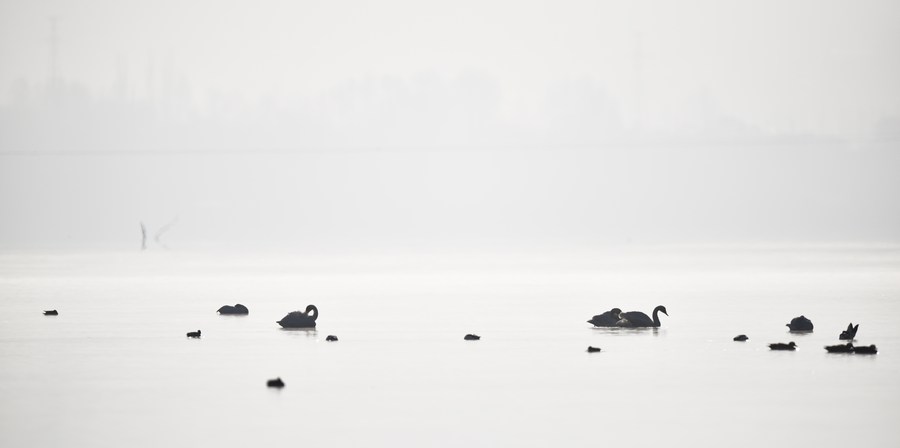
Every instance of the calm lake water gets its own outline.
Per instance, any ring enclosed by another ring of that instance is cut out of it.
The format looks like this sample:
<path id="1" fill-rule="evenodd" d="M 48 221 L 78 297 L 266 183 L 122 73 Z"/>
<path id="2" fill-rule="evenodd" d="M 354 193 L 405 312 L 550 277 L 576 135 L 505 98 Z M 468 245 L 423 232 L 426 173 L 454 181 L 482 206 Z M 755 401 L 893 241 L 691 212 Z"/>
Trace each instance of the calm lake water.
<path id="1" fill-rule="evenodd" d="M 68 254 L 0 253 L 0 446 L 158 447 L 163 446 L 594 446 L 602 444 L 701 446 L 900 446 L 900 345 L 900 246 L 731 247 L 621 248 L 592 252 L 322 256 L 206 254 L 174 252 Z M 648 312 L 661 303 L 669 310 L 658 330 L 594 329 L 586 320 L 613 307 Z M 857 343 L 878 345 L 879 355 L 829 355 L 822 346 L 838 343 L 838 333 L 850 323 L 861 323 Z M 316 331 L 283 331 L 274 321 L 313 302 L 321 310 Z M 803 313 L 815 323 L 814 334 L 789 334 L 784 324 Z M 239 302 L 250 307 L 247 317 L 217 316 L 218 307 Z M 797 352 L 770 352 L 768 342 L 797 342 Z M 283 390 L 267 389 L 264 382 L 279 375 L 287 384 Z M 186 331 L 203 330 L 201 340 L 186 339 Z M 466 332 L 482 335 L 481 342 L 463 341 Z M 60 316 L 44 317 L 40 311 L 56 308 Z M 742 332 L 751 338 L 745 343 L 731 341 Z M 587 345 L 602 347 L 601 353 L 585 353 Z M 338 335 L 340 342 L 324 342 L 328 334 Z"/>

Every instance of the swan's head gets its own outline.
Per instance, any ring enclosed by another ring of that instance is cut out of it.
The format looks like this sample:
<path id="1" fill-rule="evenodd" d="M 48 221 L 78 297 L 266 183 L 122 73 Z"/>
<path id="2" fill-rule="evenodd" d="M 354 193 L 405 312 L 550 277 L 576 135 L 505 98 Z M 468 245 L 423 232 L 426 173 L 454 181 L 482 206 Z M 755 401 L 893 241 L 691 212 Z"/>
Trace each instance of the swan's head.
<path id="1" fill-rule="evenodd" d="M 610 313 L 614 316 L 618 317 L 622 312 L 622 310 L 618 308 L 614 308 L 610 310 Z"/>
<path id="2" fill-rule="evenodd" d="M 318 316 L 318 310 L 316 306 L 311 304 L 306 307 L 306 310 L 305 315 L 313 320 L 316 320 Z"/>
<path id="3" fill-rule="evenodd" d="M 668 316 L 668 314 L 666 308 L 663 306 L 659 306 L 657 309 L 664 314 Z"/>
<path id="4" fill-rule="evenodd" d="M 789 346 L 793 348 L 797 347 L 796 346 L 795 342 L 789 342 L 788 345 Z"/>

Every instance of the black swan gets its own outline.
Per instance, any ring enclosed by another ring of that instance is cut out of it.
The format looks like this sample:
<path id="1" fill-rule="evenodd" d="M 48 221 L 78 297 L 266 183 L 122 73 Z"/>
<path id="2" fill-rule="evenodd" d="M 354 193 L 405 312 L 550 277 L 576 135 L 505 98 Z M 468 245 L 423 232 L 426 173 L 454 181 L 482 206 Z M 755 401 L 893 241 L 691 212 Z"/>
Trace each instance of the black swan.
<path id="1" fill-rule="evenodd" d="M 851 322 L 848 326 L 846 330 L 842 331 L 839 337 L 840 340 L 850 340 L 850 341 L 854 340 L 858 330 L 859 324 L 855 326 Z"/>
<path id="2" fill-rule="evenodd" d="M 223 306 L 216 311 L 222 315 L 246 315 L 250 313 L 247 307 L 241 304 L 237 304 L 233 306 L 227 305 Z"/>
<path id="3" fill-rule="evenodd" d="M 629 327 L 633 328 L 648 327 L 660 327 L 660 321 L 658 315 L 659 311 L 668 316 L 665 306 L 660 305 L 655 308 L 652 313 L 653 317 L 652 319 L 643 312 L 635 311 L 625 312 L 620 314 L 620 319 L 616 325 L 620 327 Z"/>
<path id="4" fill-rule="evenodd" d="M 749 339 L 747 335 L 742 334 L 733 338 L 734 341 L 746 341 Z"/>
<path id="5" fill-rule="evenodd" d="M 200 338 L 201 336 L 201 332 L 202 331 L 198 330 L 195 332 L 189 332 L 185 335 L 190 338 Z"/>
<path id="6" fill-rule="evenodd" d="M 797 317 L 791 320 L 790 324 L 786 324 L 791 332 L 809 332 L 813 331 L 813 325 L 811 321 L 807 318 L 802 315 L 799 317 Z"/>
<path id="7" fill-rule="evenodd" d="M 777 343 L 769 344 L 769 348 L 772 350 L 787 350 L 792 351 L 796 349 L 796 345 L 794 342 L 790 342 L 786 344 L 782 343 Z"/>
<path id="8" fill-rule="evenodd" d="M 587 348 L 587 352 L 590 353 L 600 352 L 601 350 L 601 348 L 590 346 Z"/>
<path id="9" fill-rule="evenodd" d="M 596 327 L 615 327 L 617 323 L 620 319 L 621 309 L 617 308 L 614 308 L 609 311 L 602 313 L 603 314 L 593 316 L 592 319 L 587 321 L 587 322 L 592 324 Z"/>
<path id="10" fill-rule="evenodd" d="M 854 353 L 854 348 L 851 342 L 846 344 L 842 344 L 829 346 L 825 346 L 825 349 L 830 353 Z"/>
<path id="11" fill-rule="evenodd" d="M 858 346 L 854 348 L 854 353 L 857 354 L 877 354 L 877 349 L 875 345 L 872 345 L 868 346 Z"/>
<path id="12" fill-rule="evenodd" d="M 283 381 L 282 381 L 279 376 L 278 378 L 269 380 L 267 382 L 267 386 L 270 387 L 281 388 L 285 385 Z"/>
<path id="13" fill-rule="evenodd" d="M 465 334 L 464 340 L 480 340 L 481 337 L 477 335 L 471 334 L 467 334 L 466 336 Z"/>
<path id="14" fill-rule="evenodd" d="M 316 305 L 308 305 L 305 312 L 295 311 L 289 313 L 279 321 L 276 322 L 284 328 L 314 328 L 316 325 L 316 320 L 318 316 L 318 311 Z"/>
<path id="15" fill-rule="evenodd" d="M 337 341 L 339 341 L 338 340 L 337 336 L 333 335 L 329 335 L 326 337 L 326 341 L 330 342 Z"/>
<path id="16" fill-rule="evenodd" d="M 58 315 L 58 311 L 56 310 L 48 310 L 43 312 L 43 314 L 46 316 L 54 316 Z"/>

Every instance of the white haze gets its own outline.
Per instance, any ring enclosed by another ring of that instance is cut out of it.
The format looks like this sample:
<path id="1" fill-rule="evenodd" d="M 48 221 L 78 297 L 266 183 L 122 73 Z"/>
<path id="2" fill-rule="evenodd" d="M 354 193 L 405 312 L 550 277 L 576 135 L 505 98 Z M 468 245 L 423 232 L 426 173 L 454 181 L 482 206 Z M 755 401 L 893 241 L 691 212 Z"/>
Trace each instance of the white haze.
<path id="1" fill-rule="evenodd" d="M 318 249 L 564 246 L 673 242 L 900 242 L 900 46 L 900 6 L 892 1 L 479 2 L 93 1 L 0 1 L 0 248 L 139 247 L 141 221 L 149 227 L 151 248 L 226 246 Z M 152 235 L 167 228 L 157 244 Z"/>

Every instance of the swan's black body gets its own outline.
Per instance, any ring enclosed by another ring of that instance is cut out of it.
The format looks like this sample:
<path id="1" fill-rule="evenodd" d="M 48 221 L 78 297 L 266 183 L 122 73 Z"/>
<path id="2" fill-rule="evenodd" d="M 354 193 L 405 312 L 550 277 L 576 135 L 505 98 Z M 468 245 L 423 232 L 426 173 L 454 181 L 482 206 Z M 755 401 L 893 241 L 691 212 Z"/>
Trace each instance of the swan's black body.
<path id="1" fill-rule="evenodd" d="M 733 338 L 734 341 L 746 341 L 749 339 L 748 336 L 742 334 Z"/>
<path id="2" fill-rule="evenodd" d="M 217 312 L 222 315 L 246 315 L 250 313 L 247 307 L 241 304 L 237 304 L 233 306 L 227 305 L 220 307 Z"/>
<path id="3" fill-rule="evenodd" d="M 655 308 L 652 313 L 652 319 L 643 312 L 635 311 L 626 312 L 620 314 L 620 320 L 617 322 L 617 326 L 622 327 L 638 328 L 647 327 L 660 327 L 659 312 L 668 315 L 665 307 L 661 305 Z"/>
<path id="4" fill-rule="evenodd" d="M 793 319 L 792 319 L 790 323 L 785 325 L 793 332 L 812 332 L 814 327 L 812 322 L 807 318 L 802 315 Z"/>
<path id="5" fill-rule="evenodd" d="M 333 335 L 329 335 L 326 337 L 326 341 L 330 342 L 334 342 L 338 341 L 338 340 L 337 336 Z"/>
<path id="6" fill-rule="evenodd" d="M 614 308 L 609 311 L 602 313 L 603 314 L 593 316 L 592 319 L 587 321 L 587 322 L 592 324 L 596 327 L 615 327 L 620 319 L 621 310 L 618 308 Z"/>
<path id="7" fill-rule="evenodd" d="M 601 348 L 590 346 L 587 348 L 587 352 L 590 353 L 600 352 L 601 350 Z"/>
<path id="8" fill-rule="evenodd" d="M 195 332 L 188 332 L 186 335 L 187 337 L 192 338 L 200 338 L 201 336 L 201 332 L 202 331 L 198 330 Z"/>
<path id="9" fill-rule="evenodd" d="M 846 344 L 842 344 L 829 346 L 825 346 L 825 349 L 830 353 L 854 353 L 854 347 L 851 342 Z"/>
<path id="10" fill-rule="evenodd" d="M 278 378 L 269 380 L 267 382 L 267 387 L 281 388 L 285 385 L 283 381 L 282 381 L 279 376 Z"/>
<path id="11" fill-rule="evenodd" d="M 305 312 L 295 311 L 288 314 L 279 321 L 276 322 L 284 328 L 314 328 L 316 325 L 316 320 L 318 316 L 318 311 L 315 305 L 308 305 Z"/>
<path id="12" fill-rule="evenodd" d="M 769 344 L 769 348 L 772 350 L 782 350 L 793 351 L 796 349 L 796 345 L 794 342 L 790 342 L 786 344 L 784 343 L 777 343 Z"/>
<path id="13" fill-rule="evenodd" d="M 846 330 L 842 331 L 839 337 L 840 340 L 850 340 L 850 341 L 854 340 L 858 330 L 859 324 L 855 326 L 851 322 L 848 326 Z"/>
<path id="14" fill-rule="evenodd" d="M 854 353 L 857 354 L 877 354 L 877 349 L 875 345 L 872 345 L 868 346 L 859 346 L 854 348 Z"/>
<path id="15" fill-rule="evenodd" d="M 56 316 L 58 315 L 58 311 L 56 310 L 47 310 L 42 313 L 46 316 Z"/>
<path id="16" fill-rule="evenodd" d="M 471 334 L 467 334 L 466 336 L 465 334 L 464 340 L 480 340 L 481 337 L 477 335 Z"/>

